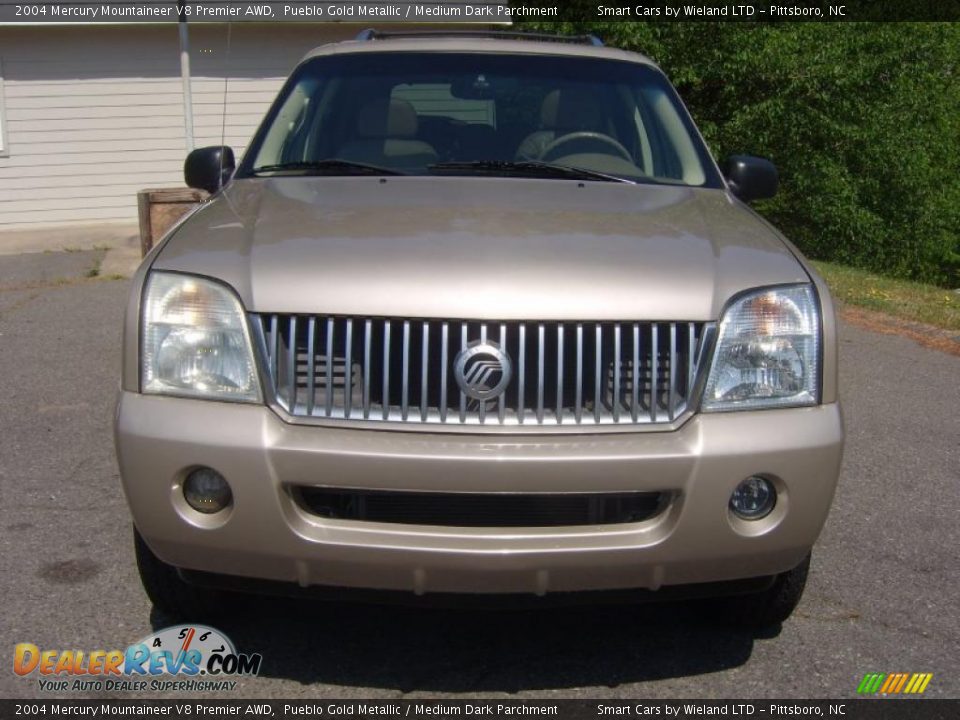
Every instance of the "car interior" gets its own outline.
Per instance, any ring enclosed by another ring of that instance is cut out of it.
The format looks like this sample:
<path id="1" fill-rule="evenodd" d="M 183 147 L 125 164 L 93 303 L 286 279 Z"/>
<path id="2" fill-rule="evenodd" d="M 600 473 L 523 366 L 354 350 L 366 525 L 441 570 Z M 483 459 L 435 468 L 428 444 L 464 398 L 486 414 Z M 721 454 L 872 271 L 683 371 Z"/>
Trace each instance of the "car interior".
<path id="1" fill-rule="evenodd" d="M 318 161 L 332 159 L 383 167 L 410 174 L 430 172 L 432 166 L 445 163 L 538 162 L 583 169 L 632 179 L 699 184 L 704 181 L 703 169 L 675 106 L 661 90 L 612 82 L 590 82 L 554 77 L 520 78 L 468 73 L 460 75 L 423 74 L 409 79 L 398 75 L 319 79 L 303 82 L 292 90 L 263 141 L 256 165 Z"/>

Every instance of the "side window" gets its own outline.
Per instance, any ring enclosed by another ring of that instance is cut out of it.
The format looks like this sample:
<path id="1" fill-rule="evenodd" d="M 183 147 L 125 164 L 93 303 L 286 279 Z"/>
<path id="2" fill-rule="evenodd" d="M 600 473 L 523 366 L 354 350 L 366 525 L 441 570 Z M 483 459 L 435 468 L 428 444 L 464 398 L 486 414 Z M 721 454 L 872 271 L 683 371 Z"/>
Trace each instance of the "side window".
<path id="1" fill-rule="evenodd" d="M 4 78 L 2 60 L 0 58 L 0 157 L 5 157 L 9 156 L 9 149 L 7 137 L 7 123 L 4 92 Z"/>
<path id="2" fill-rule="evenodd" d="M 304 159 L 304 148 L 306 141 L 305 131 L 311 111 L 311 103 L 319 85 L 319 81 L 311 79 L 298 84 L 286 99 L 263 141 L 255 162 L 256 166 L 295 161 Z"/>
<path id="3" fill-rule="evenodd" d="M 652 120 L 656 123 L 655 158 L 659 155 L 661 163 L 654 163 L 658 174 L 668 178 L 678 179 L 689 185 L 702 185 L 706 178 L 692 140 L 684 125 L 675 105 L 671 102 L 663 88 L 653 86 L 641 90 L 645 107 L 649 110 Z"/>
<path id="4" fill-rule="evenodd" d="M 653 175 L 652 150 L 649 136 L 646 129 L 641 112 L 639 107 L 634 109 L 634 121 L 636 128 L 637 137 L 639 142 L 638 165 L 647 175 Z"/>
<path id="5" fill-rule="evenodd" d="M 399 99 L 409 102 L 414 108 L 419 116 L 441 116 L 468 123 L 481 123 L 493 126 L 495 122 L 495 104 L 493 99 L 470 99 L 453 97 L 450 83 L 424 83 L 422 84 L 402 84 L 394 87 L 391 93 L 391 99 Z"/>

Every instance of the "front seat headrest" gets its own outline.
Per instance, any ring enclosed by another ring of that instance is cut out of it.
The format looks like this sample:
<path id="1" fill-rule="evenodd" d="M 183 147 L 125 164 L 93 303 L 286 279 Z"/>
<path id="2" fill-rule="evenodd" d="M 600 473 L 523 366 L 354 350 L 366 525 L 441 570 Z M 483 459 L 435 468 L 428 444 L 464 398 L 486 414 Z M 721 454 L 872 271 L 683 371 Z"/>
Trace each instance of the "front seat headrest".
<path id="1" fill-rule="evenodd" d="M 565 88 L 551 91 L 544 99 L 541 108 L 541 122 L 543 127 L 553 129 L 594 130 L 600 128 L 602 121 L 596 93 L 586 88 Z"/>
<path id="2" fill-rule="evenodd" d="M 416 111 L 408 101 L 397 99 L 373 101 L 363 106 L 358 114 L 357 131 L 361 137 L 370 138 L 410 138 L 415 137 L 418 129 L 418 121 Z"/>

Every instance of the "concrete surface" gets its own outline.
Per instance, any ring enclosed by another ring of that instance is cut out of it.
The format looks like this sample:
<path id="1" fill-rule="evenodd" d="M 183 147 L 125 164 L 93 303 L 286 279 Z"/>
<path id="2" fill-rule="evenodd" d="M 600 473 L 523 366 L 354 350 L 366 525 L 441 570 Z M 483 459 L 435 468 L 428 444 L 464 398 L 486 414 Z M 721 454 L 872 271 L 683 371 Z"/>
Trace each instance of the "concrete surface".
<path id="1" fill-rule="evenodd" d="M 960 358 L 924 349 L 908 340 L 842 326 L 842 389 L 849 435 L 842 480 L 831 516 L 816 550 L 807 593 L 796 615 L 770 636 L 757 637 L 710 623 L 700 606 L 586 607 L 519 612 L 412 609 L 257 600 L 217 624 L 244 651 L 264 654 L 261 676 L 243 680 L 229 697 L 378 698 L 440 696 L 505 696 L 553 698 L 774 697 L 852 697 L 865 672 L 933 672 L 928 697 L 960 697 L 960 526 L 957 522 L 960 486 Z M 118 378 L 120 320 L 128 283 L 84 277 L 94 254 L 0 257 L 0 602 L 0 647 L 10 654 L 15 643 L 32 642 L 46 649 L 121 649 L 169 621 L 152 611 L 139 585 L 133 559 L 129 519 L 119 487 L 111 435 L 111 417 Z M 0 697 L 40 696 L 36 677 L 18 678 L 9 668 L 0 674 Z M 59 264 L 54 271 L 40 258 Z"/>
<path id="2" fill-rule="evenodd" d="M 63 284 L 80 282 L 85 279 L 99 276 L 106 250 L 78 250 L 74 251 L 40 252 L 0 257 L 0 290 L 30 289 L 38 290 Z"/>
<path id="3" fill-rule="evenodd" d="M 39 253 L 49 254 L 62 252 L 101 251 L 104 255 L 100 274 L 105 277 L 131 277 L 141 261 L 139 231 L 137 224 L 112 224 L 80 225 L 38 230 L 14 230 L 0 231 L 0 257 Z"/>

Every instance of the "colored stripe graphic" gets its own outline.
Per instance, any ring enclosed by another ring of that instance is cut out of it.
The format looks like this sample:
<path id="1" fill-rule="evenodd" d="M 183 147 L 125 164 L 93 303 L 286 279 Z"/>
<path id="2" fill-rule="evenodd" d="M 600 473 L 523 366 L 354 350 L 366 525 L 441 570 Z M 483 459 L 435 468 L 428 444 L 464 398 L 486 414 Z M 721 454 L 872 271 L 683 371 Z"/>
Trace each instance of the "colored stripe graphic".
<path id="1" fill-rule="evenodd" d="M 933 677 L 933 673 L 866 673 L 857 688 L 857 694 L 923 694 Z"/>
<path id="2" fill-rule="evenodd" d="M 933 677 L 932 673 L 921 673 L 917 674 L 914 674 L 914 678 L 911 678 L 911 681 L 906 692 L 913 694 L 920 694 L 924 692 L 927 686 Z"/>
<path id="3" fill-rule="evenodd" d="M 886 677 L 886 673 L 867 673 L 864 677 L 859 687 L 857 692 L 863 694 L 872 694 L 878 692 Z"/>
<path id="4" fill-rule="evenodd" d="M 882 694 L 888 693 L 899 677 L 898 673 L 892 673 L 888 675 L 879 692 Z"/>
<path id="5" fill-rule="evenodd" d="M 893 693 L 900 693 L 904 685 L 909 677 L 909 673 L 901 673 L 898 678 L 898 680 L 895 685 L 890 692 Z"/>

